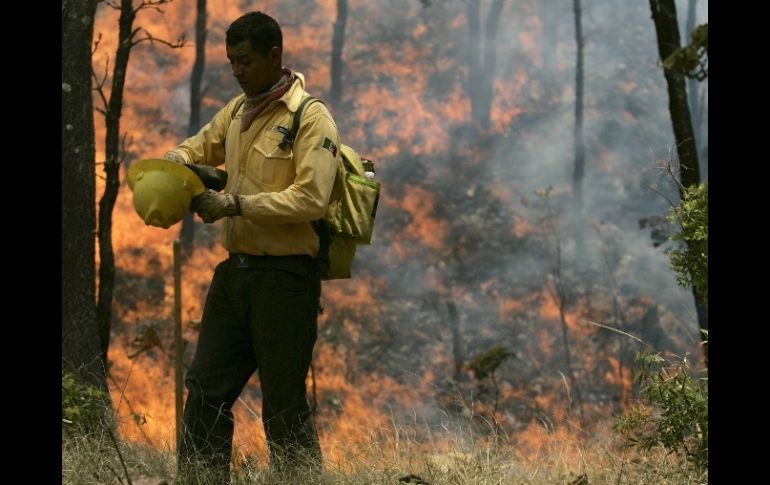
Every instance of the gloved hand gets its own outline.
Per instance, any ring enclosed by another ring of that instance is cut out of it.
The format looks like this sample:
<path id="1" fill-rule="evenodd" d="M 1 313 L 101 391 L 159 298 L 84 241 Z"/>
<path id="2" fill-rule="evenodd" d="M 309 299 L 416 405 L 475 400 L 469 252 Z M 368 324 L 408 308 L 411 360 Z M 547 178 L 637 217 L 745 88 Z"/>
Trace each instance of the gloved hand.
<path id="1" fill-rule="evenodd" d="M 227 183 L 228 175 L 226 171 L 209 166 L 196 164 L 189 164 L 185 163 L 184 165 L 198 176 L 206 188 L 215 190 L 216 191 L 220 191 L 224 189 Z"/>
<path id="2" fill-rule="evenodd" d="M 181 164 L 185 164 L 187 163 L 184 158 L 173 151 L 169 150 L 160 158 L 171 161 Z"/>
<path id="3" fill-rule="evenodd" d="M 223 217 L 241 215 L 240 202 L 237 195 L 227 193 L 222 194 L 208 188 L 205 192 L 193 198 L 190 207 L 192 211 L 198 214 L 205 223 L 212 223 Z"/>

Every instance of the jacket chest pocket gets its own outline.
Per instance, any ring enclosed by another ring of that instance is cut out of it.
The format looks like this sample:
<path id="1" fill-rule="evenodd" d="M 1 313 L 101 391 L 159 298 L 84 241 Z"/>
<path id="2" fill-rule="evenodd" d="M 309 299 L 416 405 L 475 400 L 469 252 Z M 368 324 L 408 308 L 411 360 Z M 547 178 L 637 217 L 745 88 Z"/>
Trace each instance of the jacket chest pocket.
<path id="1" fill-rule="evenodd" d="M 285 150 L 279 147 L 284 135 L 277 133 L 269 132 L 261 135 L 253 145 L 254 154 L 249 161 L 249 171 L 252 177 L 263 186 L 282 190 L 289 186 L 294 178 L 294 172 L 293 153 L 291 147 Z"/>

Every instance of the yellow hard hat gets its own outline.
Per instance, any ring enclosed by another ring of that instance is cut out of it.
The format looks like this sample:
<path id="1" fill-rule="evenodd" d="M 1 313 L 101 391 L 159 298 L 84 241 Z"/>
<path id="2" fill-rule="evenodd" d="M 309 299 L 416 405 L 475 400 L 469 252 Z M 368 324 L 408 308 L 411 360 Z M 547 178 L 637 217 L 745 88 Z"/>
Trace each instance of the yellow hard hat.
<path id="1" fill-rule="evenodd" d="M 128 171 L 127 178 L 128 184 L 133 193 L 133 201 L 135 209 L 146 225 L 167 228 L 182 220 L 190 205 L 192 198 L 204 192 L 205 188 L 199 177 L 191 170 L 181 164 L 162 159 L 146 159 L 133 164 Z"/>

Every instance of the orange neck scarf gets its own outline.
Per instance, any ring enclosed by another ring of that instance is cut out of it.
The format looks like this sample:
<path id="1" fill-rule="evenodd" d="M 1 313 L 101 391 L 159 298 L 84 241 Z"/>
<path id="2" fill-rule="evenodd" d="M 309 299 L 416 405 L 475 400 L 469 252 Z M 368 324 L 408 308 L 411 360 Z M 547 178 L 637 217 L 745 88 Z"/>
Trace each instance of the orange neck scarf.
<path id="1" fill-rule="evenodd" d="M 290 88 L 293 84 L 296 77 L 289 68 L 283 68 L 283 75 L 278 82 L 274 85 L 266 92 L 253 97 L 247 97 L 244 104 L 243 113 L 241 121 L 241 132 L 246 132 L 256 118 L 271 102 L 281 98 Z"/>

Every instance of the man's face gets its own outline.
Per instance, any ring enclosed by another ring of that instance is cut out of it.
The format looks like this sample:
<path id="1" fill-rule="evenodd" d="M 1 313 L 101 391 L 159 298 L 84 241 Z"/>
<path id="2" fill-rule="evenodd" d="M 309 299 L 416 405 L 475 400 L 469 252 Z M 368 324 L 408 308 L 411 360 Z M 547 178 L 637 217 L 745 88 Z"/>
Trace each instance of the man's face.
<path id="1" fill-rule="evenodd" d="M 246 95 L 253 96 L 265 92 L 277 82 L 281 69 L 281 49 L 274 46 L 267 56 L 263 56 L 251 48 L 250 41 L 246 40 L 233 46 L 226 45 L 226 53 L 232 67 L 233 75 Z"/>

